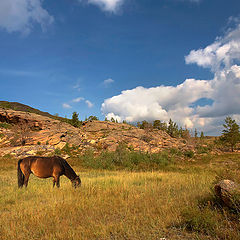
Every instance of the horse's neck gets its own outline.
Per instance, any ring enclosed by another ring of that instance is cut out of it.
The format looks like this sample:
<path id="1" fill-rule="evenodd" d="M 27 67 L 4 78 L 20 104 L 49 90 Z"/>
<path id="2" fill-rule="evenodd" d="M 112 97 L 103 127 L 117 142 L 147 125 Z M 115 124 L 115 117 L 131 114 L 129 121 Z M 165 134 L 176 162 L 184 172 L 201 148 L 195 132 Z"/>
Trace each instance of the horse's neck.
<path id="1" fill-rule="evenodd" d="M 69 178 L 70 180 L 74 180 L 77 176 L 73 169 L 68 165 L 65 165 L 65 176 Z"/>

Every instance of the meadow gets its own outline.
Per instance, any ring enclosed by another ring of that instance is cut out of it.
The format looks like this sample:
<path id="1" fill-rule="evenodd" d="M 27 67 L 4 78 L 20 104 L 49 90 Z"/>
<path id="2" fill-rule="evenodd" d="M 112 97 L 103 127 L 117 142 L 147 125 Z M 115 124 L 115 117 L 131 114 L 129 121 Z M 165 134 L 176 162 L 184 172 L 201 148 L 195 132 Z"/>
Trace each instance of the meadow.
<path id="1" fill-rule="evenodd" d="M 212 190 L 215 182 L 222 178 L 228 178 L 240 182 L 239 169 L 240 165 L 239 154 L 225 154 L 217 156 L 204 154 L 190 158 L 181 159 L 176 155 L 170 163 L 162 165 L 157 169 L 155 165 L 154 170 L 146 169 L 129 170 L 127 167 L 119 169 L 107 170 L 106 169 L 86 167 L 83 162 L 74 158 L 68 160 L 83 182 L 81 188 L 73 189 L 69 180 L 64 175 L 60 179 L 61 188 L 52 188 L 52 179 L 40 179 L 31 175 L 27 189 L 17 189 L 17 159 L 7 156 L 0 158 L 0 239 L 44 239 L 48 240 L 63 239 L 101 239 L 127 239 L 131 240 L 144 239 L 164 240 L 185 239 L 240 239 L 240 215 L 238 210 L 230 210 L 222 206 L 215 197 Z"/>

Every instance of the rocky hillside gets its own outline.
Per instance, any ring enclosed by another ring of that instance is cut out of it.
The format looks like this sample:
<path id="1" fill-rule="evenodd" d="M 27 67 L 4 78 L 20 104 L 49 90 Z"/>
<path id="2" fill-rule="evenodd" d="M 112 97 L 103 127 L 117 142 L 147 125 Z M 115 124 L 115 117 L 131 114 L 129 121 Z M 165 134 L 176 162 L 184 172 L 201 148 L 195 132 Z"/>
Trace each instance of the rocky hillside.
<path id="1" fill-rule="evenodd" d="M 120 123 L 114 123 L 106 121 L 92 121 L 84 122 L 80 128 L 76 128 L 69 124 L 61 121 L 34 113 L 29 112 L 17 111 L 5 108 L 0 108 L 0 155 L 13 154 L 18 157 L 35 154 L 39 151 L 53 151 L 57 148 L 63 148 L 67 143 L 71 146 L 76 146 L 79 150 L 83 152 L 87 149 L 92 148 L 94 151 L 99 152 L 103 150 L 114 151 L 120 142 L 124 142 L 128 145 L 129 149 L 140 151 L 158 152 L 168 148 L 176 148 L 185 150 L 190 148 L 183 139 L 172 138 L 165 132 L 158 130 L 145 130 L 137 128 L 131 125 Z"/>

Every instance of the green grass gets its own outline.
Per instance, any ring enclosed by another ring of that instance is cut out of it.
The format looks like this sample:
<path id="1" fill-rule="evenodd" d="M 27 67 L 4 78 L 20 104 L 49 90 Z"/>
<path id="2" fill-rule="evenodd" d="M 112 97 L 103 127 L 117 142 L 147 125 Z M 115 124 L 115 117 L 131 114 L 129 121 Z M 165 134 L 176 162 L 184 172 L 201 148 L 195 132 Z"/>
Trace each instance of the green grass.
<path id="1" fill-rule="evenodd" d="M 110 239 L 162 239 L 208 239 L 240 239 L 239 232 L 239 213 L 220 206 L 212 193 L 213 185 L 220 173 L 225 167 L 226 161 L 229 170 L 228 174 L 234 178 L 240 171 L 235 169 L 238 164 L 239 155 L 230 154 L 221 156 L 208 156 L 208 158 L 177 162 L 173 165 L 171 170 L 168 165 L 156 171 L 142 171 L 132 172 L 127 169 L 121 170 L 96 170 L 83 167 L 82 163 L 76 164 L 77 159 L 69 159 L 68 161 L 80 176 L 82 181 L 82 186 L 77 189 L 73 189 L 69 180 L 64 175 L 60 179 L 61 189 L 52 188 L 52 179 L 40 179 L 31 175 L 28 188 L 18 189 L 16 173 L 17 160 L 8 156 L 0 159 L 0 239 L 82 239 Z"/>
<path id="2" fill-rule="evenodd" d="M 0 128 L 4 128 L 7 129 L 11 128 L 11 124 L 4 122 L 0 122 Z"/>

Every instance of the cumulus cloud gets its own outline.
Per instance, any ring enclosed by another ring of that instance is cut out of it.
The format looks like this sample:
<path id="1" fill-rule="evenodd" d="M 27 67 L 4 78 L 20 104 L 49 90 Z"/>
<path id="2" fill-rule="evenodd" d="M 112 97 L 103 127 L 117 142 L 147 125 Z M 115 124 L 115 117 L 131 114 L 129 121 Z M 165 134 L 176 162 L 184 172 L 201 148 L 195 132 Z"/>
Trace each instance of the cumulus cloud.
<path id="1" fill-rule="evenodd" d="M 71 101 L 77 103 L 83 101 L 85 99 L 83 97 L 79 97 L 74 99 Z"/>
<path id="2" fill-rule="evenodd" d="M 114 83 L 114 80 L 110 78 L 109 78 L 105 80 L 104 79 L 103 84 L 106 88 L 107 87 L 111 84 Z"/>
<path id="3" fill-rule="evenodd" d="M 28 34 L 32 30 L 34 23 L 39 24 L 44 31 L 47 26 L 53 23 L 54 19 L 42 6 L 42 0 L 0 0 L 0 27 L 10 33 L 15 32 L 20 32 L 24 34 Z"/>
<path id="4" fill-rule="evenodd" d="M 228 30 L 224 36 L 216 38 L 214 42 L 203 49 L 193 50 L 185 57 L 186 64 L 196 64 L 201 67 L 208 68 L 214 73 L 214 78 L 210 80 L 206 80 L 186 79 L 183 83 L 176 86 L 160 86 L 152 88 L 148 88 L 138 87 L 134 89 L 124 91 L 119 95 L 105 100 L 102 106 L 102 112 L 108 118 L 112 117 L 131 122 L 146 120 L 152 120 L 159 119 L 167 122 L 171 118 L 183 126 L 191 128 L 195 127 L 206 132 L 214 134 L 220 133 L 221 126 L 224 119 L 227 115 L 231 115 L 240 120 L 240 68 L 239 64 L 240 60 L 240 23 L 234 29 Z M 211 99 L 211 104 L 202 106 L 198 103 L 203 99 Z"/>
<path id="5" fill-rule="evenodd" d="M 88 107 L 88 108 L 92 108 L 94 105 L 91 101 L 87 100 L 84 99 L 86 98 L 80 97 L 73 99 L 67 103 L 66 102 L 62 104 L 62 107 L 66 109 L 71 109 L 72 107 L 73 104 L 73 106 L 77 103 L 80 103 L 81 102 L 85 103 Z M 69 104 L 70 102 L 72 105 Z"/>
<path id="6" fill-rule="evenodd" d="M 102 110 L 106 115 L 109 120 L 113 115 L 120 120 L 125 120 L 131 122 L 136 122 L 136 121 L 160 119 L 165 121 L 169 120 L 170 117 L 179 122 L 183 125 L 187 125 L 187 127 L 192 127 L 192 123 L 189 119 L 189 115 L 195 110 L 188 105 L 194 102 L 201 98 L 209 98 L 211 91 L 211 87 L 208 81 L 204 81 L 192 79 L 187 79 L 185 82 L 175 87 L 169 86 L 162 86 L 151 88 L 138 87 L 134 89 L 124 91 L 119 95 L 106 100 L 102 105 Z"/>
<path id="7" fill-rule="evenodd" d="M 91 108 L 95 105 L 93 103 L 88 100 L 85 101 L 85 102 L 89 108 Z"/>
<path id="8" fill-rule="evenodd" d="M 72 108 L 72 106 L 66 103 L 63 103 L 62 106 L 63 108 L 68 109 Z"/>
<path id="9" fill-rule="evenodd" d="M 81 2 L 87 2 L 89 4 L 93 4 L 99 7 L 104 11 L 109 12 L 116 13 L 119 9 L 125 0 L 78 0 Z"/>

